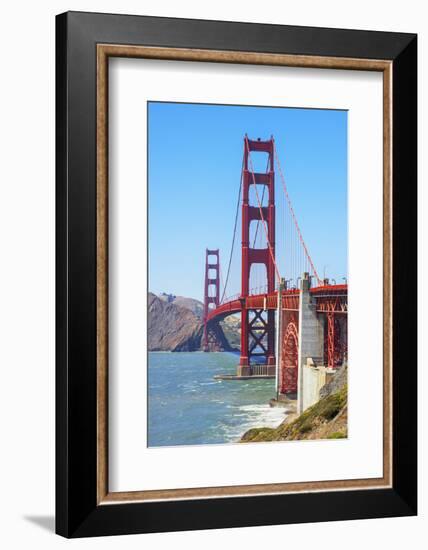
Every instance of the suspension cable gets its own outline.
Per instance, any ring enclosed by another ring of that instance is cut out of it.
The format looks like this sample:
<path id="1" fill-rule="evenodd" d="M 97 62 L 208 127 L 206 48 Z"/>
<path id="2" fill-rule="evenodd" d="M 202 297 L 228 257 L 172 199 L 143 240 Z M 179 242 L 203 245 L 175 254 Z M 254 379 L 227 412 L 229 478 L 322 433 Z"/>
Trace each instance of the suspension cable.
<path id="1" fill-rule="evenodd" d="M 219 294 L 218 298 L 220 298 L 221 292 L 222 287 L 224 290 L 224 284 L 222 272 L 220 260 L 220 257 L 218 262 L 219 268 L 219 280 L 220 278 Z M 219 300 L 219 304 L 221 303 Z"/>
<path id="2" fill-rule="evenodd" d="M 241 174 L 240 183 L 237 203 L 235 217 L 233 235 L 230 254 L 229 259 L 227 273 L 225 283 L 223 287 L 223 292 L 222 297 L 220 303 L 223 303 L 229 278 L 234 247 L 235 243 L 236 235 L 237 224 L 239 213 L 240 201 L 242 188 L 244 160 L 242 161 Z"/>
<path id="3" fill-rule="evenodd" d="M 275 141 L 273 140 L 274 155 L 277 163 L 282 183 L 283 188 L 292 217 L 295 226 L 301 243 L 305 254 L 308 261 L 319 284 L 322 282 L 316 270 L 310 255 L 308 251 L 304 240 L 297 221 L 288 192 L 284 176 L 282 170 L 277 151 Z"/>

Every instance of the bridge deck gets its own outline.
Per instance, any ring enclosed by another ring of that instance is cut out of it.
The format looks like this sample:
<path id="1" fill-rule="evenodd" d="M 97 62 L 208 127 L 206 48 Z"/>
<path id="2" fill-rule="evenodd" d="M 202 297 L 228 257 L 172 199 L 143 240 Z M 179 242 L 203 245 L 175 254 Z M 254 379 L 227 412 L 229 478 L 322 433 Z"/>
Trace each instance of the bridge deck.
<path id="1" fill-rule="evenodd" d="M 239 298 L 220 304 L 217 308 L 210 311 L 207 317 L 207 322 L 214 319 L 221 320 L 229 315 L 238 313 L 244 309 L 253 310 L 276 310 L 278 306 L 277 298 L 278 292 L 267 294 L 250 295 L 245 298 Z M 332 310 L 336 313 L 347 313 L 347 302 L 348 284 L 343 285 L 332 285 L 315 287 L 310 289 L 310 292 L 316 300 L 317 306 L 317 312 L 324 313 Z M 284 310 L 298 311 L 300 290 L 288 290 L 283 292 L 282 297 L 282 306 Z"/>

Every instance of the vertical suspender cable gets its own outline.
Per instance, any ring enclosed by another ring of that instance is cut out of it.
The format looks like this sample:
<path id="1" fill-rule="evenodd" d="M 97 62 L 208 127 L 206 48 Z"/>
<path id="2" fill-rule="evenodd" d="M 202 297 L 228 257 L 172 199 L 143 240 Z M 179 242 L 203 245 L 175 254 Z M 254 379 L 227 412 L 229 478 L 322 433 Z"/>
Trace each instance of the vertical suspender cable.
<path id="1" fill-rule="evenodd" d="M 288 204 L 295 226 L 298 235 L 305 254 L 309 262 L 315 276 L 319 284 L 321 284 L 321 280 L 318 275 L 308 251 L 299 227 L 291 202 L 287 189 L 285 179 L 282 170 L 280 162 L 278 156 L 276 148 L 275 141 L 273 143 L 274 154 L 278 167 L 283 187 L 284 192 L 286 196 Z"/>

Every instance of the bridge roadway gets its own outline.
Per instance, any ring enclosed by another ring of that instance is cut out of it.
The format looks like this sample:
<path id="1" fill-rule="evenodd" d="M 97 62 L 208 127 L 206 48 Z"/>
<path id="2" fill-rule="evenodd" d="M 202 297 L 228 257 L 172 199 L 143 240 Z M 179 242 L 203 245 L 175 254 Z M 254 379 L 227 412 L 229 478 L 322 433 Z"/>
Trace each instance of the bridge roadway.
<path id="1" fill-rule="evenodd" d="M 207 322 L 214 320 L 220 321 L 229 315 L 239 313 L 244 309 L 251 310 L 276 310 L 278 305 L 277 298 L 278 294 L 276 290 L 274 293 L 257 294 L 235 299 L 221 304 L 209 312 L 207 318 Z M 310 289 L 310 293 L 316 304 L 316 311 L 320 313 L 326 313 L 330 312 L 340 314 L 347 314 L 347 302 L 348 284 L 343 285 L 329 285 L 314 287 Z M 298 311 L 299 307 L 299 298 L 301 290 L 296 289 L 283 291 L 282 297 L 283 303 L 283 310 L 294 311 Z"/>

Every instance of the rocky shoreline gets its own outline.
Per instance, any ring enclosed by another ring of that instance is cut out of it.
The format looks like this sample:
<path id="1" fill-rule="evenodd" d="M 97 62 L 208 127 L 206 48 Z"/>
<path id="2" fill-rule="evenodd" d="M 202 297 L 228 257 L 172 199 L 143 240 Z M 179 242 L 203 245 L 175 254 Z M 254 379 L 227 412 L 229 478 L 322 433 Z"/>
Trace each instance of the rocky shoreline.
<path id="1" fill-rule="evenodd" d="M 302 413 L 301 415 L 291 414 L 276 428 L 269 428 L 263 427 L 249 429 L 241 438 L 241 442 L 262 442 L 275 441 L 298 440 L 340 439 L 347 438 L 348 404 L 347 367 L 343 367 L 335 376 L 330 383 L 325 385 L 320 392 L 321 399 Z"/>

